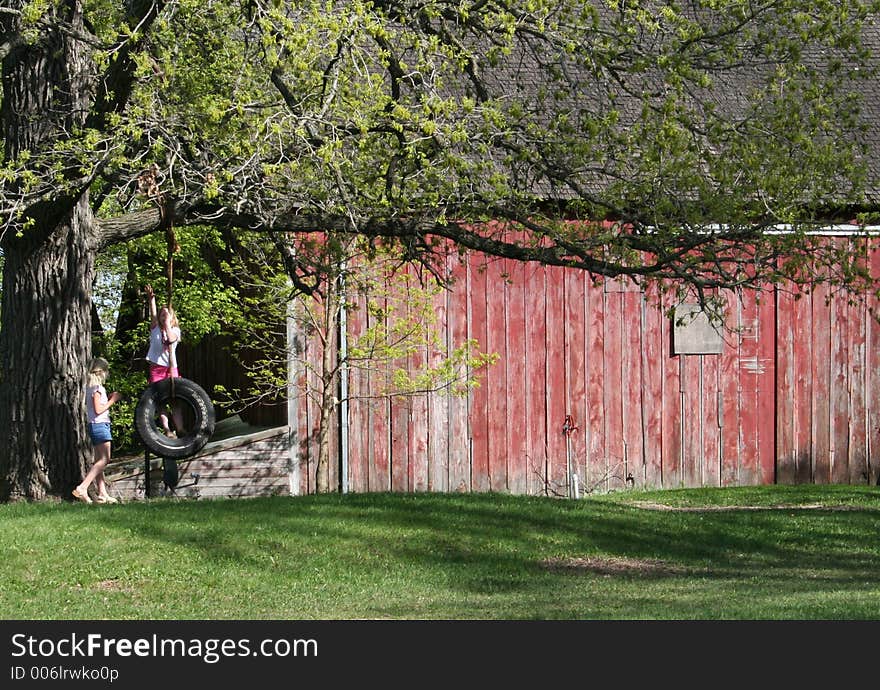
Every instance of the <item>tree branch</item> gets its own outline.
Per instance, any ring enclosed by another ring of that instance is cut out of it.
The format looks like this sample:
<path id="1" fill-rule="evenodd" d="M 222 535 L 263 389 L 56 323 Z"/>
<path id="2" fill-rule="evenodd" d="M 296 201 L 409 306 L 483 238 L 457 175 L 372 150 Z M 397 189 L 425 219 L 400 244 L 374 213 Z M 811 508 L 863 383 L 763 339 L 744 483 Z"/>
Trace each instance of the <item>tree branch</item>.
<path id="1" fill-rule="evenodd" d="M 111 218 L 98 220 L 99 232 L 99 248 L 104 248 L 111 245 L 147 235 L 164 227 L 163 213 L 158 206 L 154 206 Z"/>

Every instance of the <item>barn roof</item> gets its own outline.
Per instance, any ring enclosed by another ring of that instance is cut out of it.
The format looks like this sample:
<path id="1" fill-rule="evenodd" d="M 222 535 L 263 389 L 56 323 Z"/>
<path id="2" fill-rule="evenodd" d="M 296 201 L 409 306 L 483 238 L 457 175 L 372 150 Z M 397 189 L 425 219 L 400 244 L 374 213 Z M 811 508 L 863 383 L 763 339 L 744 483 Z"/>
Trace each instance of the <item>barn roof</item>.
<path id="1" fill-rule="evenodd" d="M 505 57 L 502 69 L 486 69 L 481 75 L 493 96 L 506 94 L 520 103 L 532 104 L 536 110 L 552 102 L 552 108 L 579 110 L 587 109 L 598 118 L 613 108 L 623 130 L 638 121 L 643 104 L 640 95 L 651 92 L 661 99 L 664 86 L 656 73 L 649 69 L 636 76 L 626 75 L 625 84 L 611 84 L 598 79 L 596 74 L 548 54 L 526 40 Z M 758 90 L 765 84 L 768 71 L 776 68 L 763 57 L 746 55 L 740 65 L 712 72 L 712 88 L 693 91 L 691 106 L 698 110 L 710 107 L 732 118 L 744 117 Z M 856 157 L 867 166 L 866 206 L 880 207 L 880 81 L 874 76 L 854 78 L 848 88 L 855 97 L 851 108 L 859 111 L 863 129 L 851 138 L 864 146 Z M 524 165 L 515 165 L 504 172 L 524 176 L 540 198 L 568 198 L 572 193 L 537 170 Z M 850 74 L 869 75 L 880 68 L 880 17 L 864 23 L 863 41 L 869 52 L 868 69 L 856 70 Z M 621 158 L 608 161 L 585 174 L 584 189 L 603 189 L 628 162 Z M 569 87 L 569 93 L 532 100 L 532 95 L 547 91 L 546 70 L 540 67 L 540 63 L 550 64 L 554 59 L 558 60 L 555 66 L 563 76 L 561 83 Z M 805 61 L 820 72 L 842 55 L 830 47 L 805 52 Z M 699 4 L 685 0 L 681 5 L 698 16 L 701 10 L 692 9 Z M 603 4 L 605 16 L 611 11 Z"/>
<path id="2" fill-rule="evenodd" d="M 880 77 L 875 74 L 860 83 L 861 107 L 867 128 L 865 135 L 870 185 L 868 190 L 869 200 L 873 205 L 880 205 Z M 865 32 L 865 41 L 871 52 L 871 63 L 875 69 L 880 70 L 880 17 L 878 20 L 867 25 Z"/>

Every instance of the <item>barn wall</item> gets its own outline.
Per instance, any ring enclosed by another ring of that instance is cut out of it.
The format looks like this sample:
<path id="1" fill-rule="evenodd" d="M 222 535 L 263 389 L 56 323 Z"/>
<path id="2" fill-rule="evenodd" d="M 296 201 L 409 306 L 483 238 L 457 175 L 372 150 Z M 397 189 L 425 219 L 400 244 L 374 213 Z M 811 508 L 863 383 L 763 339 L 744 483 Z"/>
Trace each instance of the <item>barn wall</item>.
<path id="1" fill-rule="evenodd" d="M 598 281 L 584 272 L 470 255 L 463 261 L 453 255 L 447 267 L 456 280 L 454 288 L 438 297 L 436 308 L 447 348 L 475 337 L 486 351 L 499 353 L 499 361 L 481 375 L 481 386 L 462 399 L 445 393 L 422 394 L 404 399 L 374 398 L 379 385 L 374 375 L 358 369 L 350 377 L 352 397 L 349 429 L 348 488 L 352 491 L 494 491 L 527 494 L 567 495 L 569 461 L 575 468 L 582 492 L 640 486 L 662 488 L 806 482 L 827 483 L 874 483 L 880 473 L 880 329 L 869 313 L 878 300 L 854 304 L 824 288 L 804 294 L 782 289 L 723 295 L 729 307 L 721 354 L 677 355 L 672 349 L 672 323 L 661 310 L 673 305 L 624 281 Z M 300 408 L 301 492 L 313 491 L 316 408 L 312 402 Z M 348 317 L 353 335 L 366 326 L 367 315 L 356 309 Z M 417 366 L 444 353 L 424 352 L 403 366 Z M 869 255 L 876 275 L 880 276 L 880 254 L 875 240 Z M 317 343 L 310 342 L 310 357 L 318 357 Z M 567 434 L 562 431 L 568 418 L 574 428 Z"/>

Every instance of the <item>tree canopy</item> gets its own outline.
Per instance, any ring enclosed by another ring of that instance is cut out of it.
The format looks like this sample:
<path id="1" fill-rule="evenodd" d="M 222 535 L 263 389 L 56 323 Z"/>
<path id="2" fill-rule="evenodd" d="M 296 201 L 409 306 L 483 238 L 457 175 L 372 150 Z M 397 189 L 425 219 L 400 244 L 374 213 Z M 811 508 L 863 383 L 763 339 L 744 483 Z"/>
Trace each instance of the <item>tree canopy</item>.
<path id="1" fill-rule="evenodd" d="M 689 285 L 702 296 L 712 288 L 753 286 L 784 279 L 829 279 L 861 291 L 871 284 L 857 253 L 829 252 L 808 233 L 819 224 L 869 210 L 874 185 L 868 146 L 874 143 L 860 106 L 874 66 L 872 48 L 880 44 L 873 0 L 568 0 L 376 1 L 200 0 L 6 0 L 0 9 L 3 161 L 0 173 L 0 244 L 4 257 L 0 349 L 0 497 L 63 495 L 88 456 L 81 392 L 81 376 L 91 348 L 88 319 L 96 251 L 151 232 L 187 224 L 267 232 L 347 232 L 400 246 L 408 257 L 432 266 L 432 255 L 454 246 L 512 258 L 582 268 L 595 274 Z M 36 354 L 20 345 L 21 338 L 46 345 Z"/>

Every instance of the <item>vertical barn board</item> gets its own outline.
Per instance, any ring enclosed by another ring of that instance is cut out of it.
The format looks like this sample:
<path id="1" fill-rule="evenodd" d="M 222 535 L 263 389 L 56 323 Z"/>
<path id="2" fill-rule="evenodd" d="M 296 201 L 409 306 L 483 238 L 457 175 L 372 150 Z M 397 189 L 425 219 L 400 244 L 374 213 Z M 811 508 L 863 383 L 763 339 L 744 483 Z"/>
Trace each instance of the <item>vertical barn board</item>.
<path id="1" fill-rule="evenodd" d="M 429 438 L 428 393 L 422 392 L 409 396 L 409 418 L 407 447 L 408 459 L 407 485 L 409 491 L 423 492 L 428 490 L 429 464 Z M 419 343 L 409 357 L 408 365 L 413 376 L 418 376 L 419 372 L 424 371 L 428 364 L 428 354 L 427 345 Z M 413 289 L 420 291 L 429 289 L 429 284 L 422 282 L 433 278 L 426 279 L 411 271 Z M 418 337 L 427 338 L 425 327 L 420 316 L 419 321 L 421 327 Z"/>
<path id="2" fill-rule="evenodd" d="M 830 396 L 831 406 L 831 482 L 837 484 L 846 484 L 849 479 L 848 457 L 849 453 L 849 428 L 850 424 L 848 368 L 848 340 L 847 335 L 850 325 L 848 321 L 848 310 L 845 299 L 838 295 L 834 295 L 831 304 L 831 392 Z"/>
<path id="3" fill-rule="evenodd" d="M 486 390 L 488 402 L 487 427 L 487 464 L 488 486 L 491 491 L 504 492 L 509 491 L 507 472 L 507 437 L 510 424 L 507 402 L 512 396 L 519 395 L 521 391 L 512 391 L 508 390 L 507 375 L 510 368 L 518 365 L 510 360 L 506 347 L 508 325 L 505 311 L 504 286 L 506 279 L 504 263 L 499 259 L 490 260 L 486 270 L 487 300 L 486 306 L 487 332 L 486 351 L 500 355 L 498 361 L 487 370 L 483 384 Z"/>
<path id="4" fill-rule="evenodd" d="M 489 458 L 488 435 L 489 411 L 489 392 L 485 372 L 477 387 L 473 390 L 470 414 L 471 448 L 471 479 L 472 491 L 485 492 L 490 490 L 489 475 Z M 487 271 L 486 264 L 487 258 L 481 254 L 479 258 L 472 257 L 469 292 L 470 335 L 478 342 L 480 349 L 488 350 L 487 319 Z"/>
<path id="5" fill-rule="evenodd" d="M 644 481 L 646 488 L 662 488 L 663 383 L 664 362 L 668 360 L 667 350 L 664 346 L 664 325 L 666 320 L 661 309 L 656 303 L 660 298 L 653 289 L 642 301 L 643 322 L 642 397 L 643 413 L 645 417 L 645 432 L 644 437 L 646 464 Z"/>
<path id="6" fill-rule="evenodd" d="M 564 269 L 559 266 L 546 269 L 546 349 L 547 353 L 546 372 L 547 379 L 546 388 L 547 405 L 546 420 L 548 452 L 548 478 L 554 491 L 563 496 L 567 496 L 569 479 L 567 473 L 566 442 L 563 428 L 566 414 L 567 386 L 565 352 L 565 323 L 568 317 L 565 304 Z"/>
<path id="7" fill-rule="evenodd" d="M 681 396 L 680 417 L 682 428 L 682 463 L 681 470 L 682 482 L 685 487 L 698 487 L 702 485 L 701 467 L 703 454 L 703 445 L 702 441 L 704 418 L 705 413 L 702 396 L 702 362 L 704 355 L 685 355 L 678 355 L 680 366 L 680 388 Z"/>
<path id="8" fill-rule="evenodd" d="M 369 492 L 369 465 L 368 430 L 369 418 L 368 409 L 366 371 L 352 360 L 349 370 L 349 392 L 348 475 L 349 492 Z M 347 316 L 349 352 L 362 336 L 365 330 L 366 308 L 366 299 L 361 295 L 349 297 L 353 305 Z"/>
<path id="9" fill-rule="evenodd" d="M 409 461 L 409 472 L 408 476 L 409 490 L 415 492 L 423 492 L 428 490 L 429 468 L 429 435 L 428 396 L 425 392 L 411 397 L 408 449 Z M 424 348 L 420 348 L 412 363 L 414 367 L 424 368 L 427 359 Z"/>
<path id="10" fill-rule="evenodd" d="M 398 492 L 406 492 L 411 490 L 410 480 L 409 453 L 409 431 L 411 412 L 411 398 L 405 397 L 391 397 L 390 402 L 390 451 L 389 455 L 391 491 Z"/>
<path id="11" fill-rule="evenodd" d="M 340 426 L 340 409 L 337 404 L 333 409 L 330 416 L 330 427 L 328 443 L 329 485 L 331 491 L 338 491 L 341 487 L 341 473 L 340 436 L 339 432 Z M 336 393 L 338 393 L 338 388 L 336 388 Z"/>
<path id="12" fill-rule="evenodd" d="M 702 436 L 703 447 L 702 462 L 702 486 L 717 487 L 721 485 L 720 478 L 720 449 L 721 445 L 719 421 L 720 365 L 720 355 L 710 354 L 702 357 L 702 404 L 704 410 Z"/>
<path id="13" fill-rule="evenodd" d="M 509 279 L 504 287 L 505 308 L 507 316 L 506 347 L 508 367 L 507 372 L 507 382 L 509 393 L 507 404 L 507 431 L 506 446 L 508 487 L 513 494 L 527 494 L 529 483 L 527 452 L 527 402 L 526 398 L 527 380 L 526 332 L 527 326 L 525 311 L 525 285 L 527 264 L 516 261 L 507 261 L 507 268 Z"/>
<path id="14" fill-rule="evenodd" d="M 338 404 L 334 404 L 331 409 L 328 436 L 328 444 L 329 486 L 331 491 L 336 491 L 341 487 L 340 468 L 340 436 L 339 431 L 340 409 Z M 334 319 L 330 338 L 331 362 L 331 367 L 334 371 L 338 371 L 339 331 L 339 321 Z M 338 399 L 340 390 L 340 380 L 338 374 L 333 377 L 330 395 Z"/>
<path id="15" fill-rule="evenodd" d="M 609 489 L 620 489 L 625 487 L 625 447 L 623 431 L 623 392 L 622 388 L 624 384 L 622 368 L 623 318 L 623 292 L 608 292 L 610 281 L 606 281 L 605 301 L 604 376 L 605 449 L 608 461 L 606 477 Z"/>
<path id="16" fill-rule="evenodd" d="M 383 492 L 391 490 L 390 475 L 391 460 L 390 455 L 390 400 L 382 395 L 370 401 L 369 408 L 369 454 L 370 460 L 368 480 L 371 492 Z M 369 384 L 374 392 L 378 392 L 378 383 L 374 374 Z"/>
<path id="17" fill-rule="evenodd" d="M 586 283 L 586 319 L 588 328 L 586 341 L 587 363 L 587 415 L 583 426 L 587 451 L 587 457 L 584 472 L 585 490 L 607 489 L 607 457 L 605 441 L 604 370 L 604 322 L 605 318 L 604 289 L 602 282 L 596 283 L 589 279 Z"/>
<path id="18" fill-rule="evenodd" d="M 848 476 L 848 484 L 866 484 L 868 474 L 866 446 L 867 442 L 867 419 L 865 381 L 865 367 L 866 321 L 868 317 L 864 306 L 859 299 L 847 306 L 849 327 L 847 332 L 849 405 Z"/>
<path id="19" fill-rule="evenodd" d="M 368 385 L 371 397 L 369 411 L 370 422 L 369 431 L 370 443 L 369 447 L 370 457 L 370 470 L 368 478 L 371 492 L 382 492 L 391 490 L 391 468 L 392 464 L 391 449 L 391 409 L 390 400 L 384 393 L 385 385 L 384 374 L 374 371 L 370 376 Z M 370 315 L 368 325 L 373 326 L 372 320 L 378 318 Z M 384 309 L 386 305 L 383 298 L 380 306 Z"/>
<path id="20" fill-rule="evenodd" d="M 545 335 L 545 312 L 546 308 L 545 267 L 538 265 L 529 265 L 526 270 L 526 360 L 527 364 L 526 397 L 527 407 L 526 412 L 527 448 L 529 483 L 529 494 L 536 495 L 545 494 L 548 489 L 547 482 L 546 377 L 547 357 Z"/>
<path id="21" fill-rule="evenodd" d="M 428 395 L 424 393 L 412 397 L 411 401 L 408 451 L 409 455 L 409 481 L 410 491 L 417 492 L 429 491 L 429 434 Z"/>
<path id="22" fill-rule="evenodd" d="M 300 425 L 301 433 L 299 437 L 300 441 L 300 495 L 304 495 L 315 492 L 313 468 L 313 457 L 311 451 L 312 447 L 311 426 L 311 405 L 307 398 L 304 398 L 303 410 L 301 412 L 301 420 Z"/>
<path id="23" fill-rule="evenodd" d="M 759 309 L 759 325 L 758 354 L 761 372 L 758 382 L 758 432 L 759 454 L 759 484 L 773 484 L 775 480 L 776 438 L 775 418 L 776 410 L 776 326 L 776 305 L 772 292 L 768 291 L 760 302 Z"/>
<path id="24" fill-rule="evenodd" d="M 390 471 L 391 491 L 400 492 L 412 491 L 413 476 L 410 453 L 410 438 L 412 419 L 413 396 L 390 397 Z M 392 304 L 389 309 L 393 320 L 395 315 L 398 311 L 403 319 L 409 317 L 409 301 L 402 301 L 399 296 L 393 296 L 399 304 Z M 401 369 L 412 375 L 413 371 L 412 357 L 402 357 L 392 362 L 392 370 Z M 395 293 L 401 289 L 399 285 L 392 288 Z M 393 329 L 393 324 L 389 324 L 389 330 Z"/>
<path id="25" fill-rule="evenodd" d="M 759 383 L 762 367 L 758 354 L 758 340 L 759 336 L 757 292 L 753 290 L 746 290 L 741 293 L 742 333 L 740 345 L 740 417 L 741 421 L 740 458 L 738 471 L 739 483 L 746 486 L 760 484 L 758 445 L 758 411 Z"/>
<path id="26" fill-rule="evenodd" d="M 867 328 L 867 370 L 868 440 L 869 483 L 876 485 L 880 479 L 880 324 L 877 319 L 880 315 L 880 299 L 874 294 L 868 296 L 868 305 L 870 309 L 866 318 Z M 876 238 L 870 238 L 869 263 L 874 283 L 880 283 L 880 241 Z"/>
<path id="27" fill-rule="evenodd" d="M 410 435 L 412 420 L 412 414 L 413 396 L 399 396 L 390 398 L 390 464 L 391 490 L 397 492 L 406 492 L 412 490 L 412 471 L 410 453 Z M 392 363 L 392 370 L 402 369 L 412 374 L 412 361 L 410 357 L 402 357 Z M 400 312 L 402 318 L 408 318 L 409 302 L 402 304 L 392 304 L 391 313 L 392 319 L 396 318 L 395 313 Z M 394 286 L 393 291 L 399 290 L 400 286 Z M 393 328 L 393 324 L 389 324 L 389 329 Z"/>
<path id="28" fill-rule="evenodd" d="M 433 492 L 447 492 L 449 488 L 448 468 L 449 464 L 449 407 L 450 391 L 441 389 L 430 394 L 427 399 L 428 405 L 428 467 L 427 490 Z M 447 316 L 448 310 L 449 290 L 443 289 L 433 299 L 436 316 L 435 334 L 429 334 L 429 365 L 434 368 L 449 355 L 449 325 Z"/>
<path id="29" fill-rule="evenodd" d="M 624 476 L 628 487 L 644 487 L 645 471 L 645 462 L 643 438 L 642 365 L 642 309 L 643 297 L 641 291 L 629 290 L 621 294 L 622 300 L 622 411 L 624 454 L 626 465 Z"/>
<path id="30" fill-rule="evenodd" d="M 812 479 L 812 453 L 811 442 L 813 390 L 811 372 L 813 356 L 812 294 L 806 290 L 799 291 L 800 298 L 795 300 L 792 314 L 793 350 L 795 363 L 794 378 L 795 416 L 796 420 L 795 433 L 795 448 L 796 470 L 794 479 L 796 483 L 810 483 Z"/>
<path id="31" fill-rule="evenodd" d="M 777 422 L 777 482 L 785 484 L 794 484 L 797 463 L 795 439 L 795 430 L 797 411 L 796 406 L 794 341 L 796 337 L 793 327 L 794 298 L 787 289 L 777 290 L 777 384 L 778 388 L 776 416 Z"/>
<path id="32" fill-rule="evenodd" d="M 740 351 L 742 304 L 738 294 L 732 291 L 725 291 L 725 325 L 724 342 L 720 364 L 720 384 L 721 406 L 720 424 L 721 428 L 721 486 L 732 486 L 738 484 L 738 469 L 741 450 L 740 437 L 741 428 L 740 407 Z"/>
<path id="33" fill-rule="evenodd" d="M 585 280 L 587 276 L 583 270 L 566 269 L 565 282 L 566 312 L 565 329 L 565 338 L 568 387 L 567 413 L 571 416 L 576 429 L 569 432 L 566 450 L 570 450 L 573 473 L 577 474 L 579 485 L 583 485 L 584 473 L 582 463 L 584 452 L 584 433 L 587 407 L 586 400 L 586 370 L 585 355 L 586 351 L 585 328 Z"/>
<path id="34" fill-rule="evenodd" d="M 831 310 L 828 300 L 830 296 L 830 288 L 823 284 L 816 287 L 811 301 L 812 345 L 811 376 L 812 382 L 811 405 L 811 439 L 813 474 L 813 483 L 826 484 L 831 482 L 831 405 L 831 343 L 832 339 L 831 320 Z"/>
<path id="35" fill-rule="evenodd" d="M 663 407 L 662 430 L 662 476 L 663 488 L 676 488 L 683 485 L 682 468 L 682 415 L 686 413 L 681 408 L 681 363 L 682 355 L 674 355 L 672 347 L 672 326 L 670 317 L 664 317 L 663 353 L 662 402 Z M 663 301 L 664 309 L 668 310 L 672 305 L 672 299 L 664 295 Z"/>
<path id="36" fill-rule="evenodd" d="M 369 402 L 364 397 L 368 386 L 366 373 L 360 369 L 355 369 L 351 371 L 350 390 L 352 397 L 349 415 L 349 491 L 357 493 L 369 492 L 369 469 L 370 455 L 369 447 L 370 433 Z"/>
<path id="37" fill-rule="evenodd" d="M 470 476 L 469 395 L 453 396 L 448 398 L 448 454 L 449 460 L 448 473 L 449 491 L 466 492 L 471 490 Z M 450 351 L 464 344 L 469 338 L 468 307 L 469 259 L 463 261 L 454 253 L 448 257 L 448 269 L 453 277 L 453 283 L 448 295 L 447 327 L 448 339 L 447 347 Z"/>

